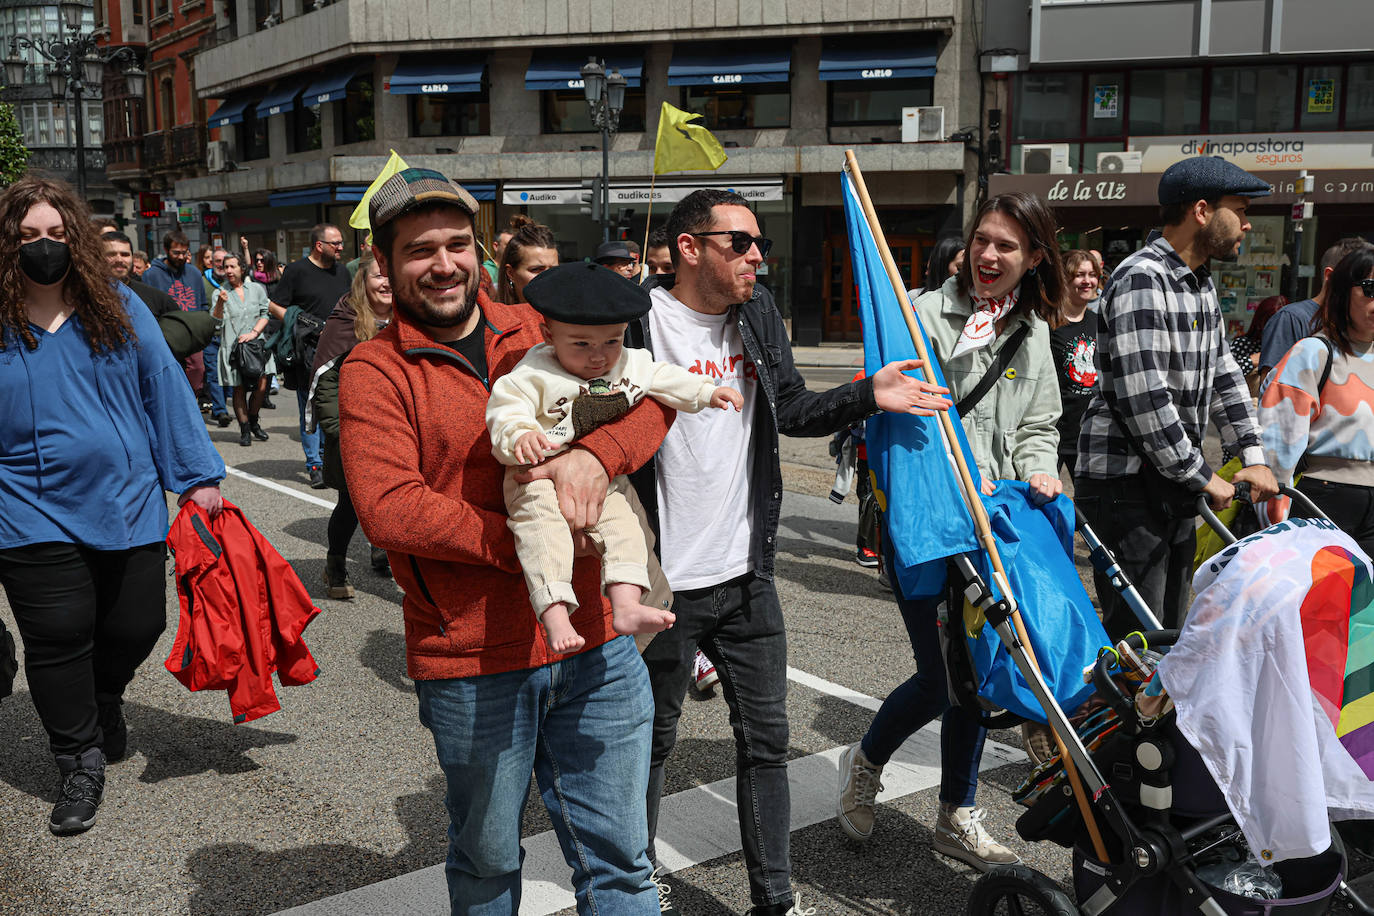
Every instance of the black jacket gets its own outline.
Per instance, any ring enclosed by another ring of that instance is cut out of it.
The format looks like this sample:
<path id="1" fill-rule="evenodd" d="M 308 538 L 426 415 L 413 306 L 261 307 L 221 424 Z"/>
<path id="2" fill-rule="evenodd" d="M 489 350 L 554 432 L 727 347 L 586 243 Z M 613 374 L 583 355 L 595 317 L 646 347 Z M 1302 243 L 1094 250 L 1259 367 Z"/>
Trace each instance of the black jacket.
<path id="1" fill-rule="evenodd" d="M 783 485 L 778 448 L 779 431 L 792 436 L 824 437 L 878 412 L 871 378 L 845 384 L 825 392 L 810 392 L 795 367 L 786 328 L 770 291 L 757 284 L 749 301 L 734 308 L 747 356 L 757 367 L 760 396 L 753 432 L 754 465 L 751 470 L 753 489 L 754 542 L 751 550 L 754 573 L 764 580 L 773 578 L 776 533 L 780 516 Z M 655 464 L 653 460 L 630 477 L 657 536 L 659 529 Z M 653 350 L 647 315 L 628 327 L 627 344 Z M 674 279 L 670 274 L 646 279 L 645 287 L 671 289 Z"/>

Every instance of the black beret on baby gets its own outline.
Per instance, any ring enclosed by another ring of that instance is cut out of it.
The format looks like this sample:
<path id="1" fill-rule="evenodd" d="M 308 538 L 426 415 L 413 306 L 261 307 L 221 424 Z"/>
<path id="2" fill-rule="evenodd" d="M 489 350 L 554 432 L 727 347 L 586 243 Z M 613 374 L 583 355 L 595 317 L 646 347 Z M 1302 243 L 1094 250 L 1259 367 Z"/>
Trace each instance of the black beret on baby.
<path id="1" fill-rule="evenodd" d="M 555 267 L 539 274 L 526 285 L 524 294 L 528 304 L 547 319 L 577 325 L 606 325 L 624 323 L 640 318 L 650 310 L 651 302 L 649 292 L 633 281 L 608 268 L 590 262 L 572 262 Z"/>

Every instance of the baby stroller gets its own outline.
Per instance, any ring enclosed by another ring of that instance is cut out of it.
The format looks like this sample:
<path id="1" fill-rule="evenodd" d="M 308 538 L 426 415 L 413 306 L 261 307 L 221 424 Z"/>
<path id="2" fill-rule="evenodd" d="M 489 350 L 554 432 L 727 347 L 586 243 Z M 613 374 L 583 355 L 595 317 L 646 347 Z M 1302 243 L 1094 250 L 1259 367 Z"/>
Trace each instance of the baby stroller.
<path id="1" fill-rule="evenodd" d="M 1221 793 L 1201 759 L 1178 730 L 1171 705 L 1144 716 L 1131 695 L 1146 671 L 1132 679 L 1123 675 L 1150 653 L 1167 652 L 1180 631 L 1163 630 L 1108 551 L 1079 517 L 1077 528 L 1089 547 L 1093 565 L 1110 579 L 1142 622 L 1143 632 L 1130 635 L 1122 654 L 1110 649 L 1100 655 L 1092 672 L 1096 709 L 1075 729 L 1028 659 L 1011 625 L 1006 601 L 996 601 L 967 562 L 956 562 L 969 602 L 981 608 L 1044 708 L 1067 753 L 1040 766 L 1017 794 L 1030 807 L 1017 821 L 1017 831 L 1026 841 L 1048 841 L 1073 850 L 1073 897 L 1047 876 L 1023 865 L 996 867 L 980 877 L 971 891 L 967 912 L 972 916 L 1035 914 L 1099 916 L 1170 916 L 1195 912 L 1215 916 L 1314 916 L 1335 911 L 1374 914 L 1374 910 L 1345 883 L 1346 858 L 1339 835 L 1333 830 L 1331 847 L 1315 857 L 1281 862 L 1271 868 L 1282 884 L 1274 900 L 1242 895 L 1208 883 L 1199 874 L 1220 849 L 1245 843 Z M 1301 494 L 1285 487 L 1283 493 L 1317 511 Z M 1201 515 L 1211 524 L 1217 521 L 1200 497 Z M 1249 496 L 1238 487 L 1238 499 Z"/>

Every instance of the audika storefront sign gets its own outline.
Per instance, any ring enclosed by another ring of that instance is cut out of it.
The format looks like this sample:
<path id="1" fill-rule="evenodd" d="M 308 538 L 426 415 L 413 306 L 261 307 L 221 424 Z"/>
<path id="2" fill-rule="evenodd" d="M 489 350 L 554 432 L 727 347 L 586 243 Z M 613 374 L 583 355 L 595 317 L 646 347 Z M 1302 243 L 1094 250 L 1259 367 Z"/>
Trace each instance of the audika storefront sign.
<path id="1" fill-rule="evenodd" d="M 1142 151 L 1142 172 L 1162 172 L 1177 161 L 1199 155 L 1220 156 L 1250 171 L 1286 169 L 1368 169 L 1374 158 L 1374 132 L 1333 132 L 1327 133 L 1217 134 L 1132 137 L 1128 138 L 1128 149 Z"/>

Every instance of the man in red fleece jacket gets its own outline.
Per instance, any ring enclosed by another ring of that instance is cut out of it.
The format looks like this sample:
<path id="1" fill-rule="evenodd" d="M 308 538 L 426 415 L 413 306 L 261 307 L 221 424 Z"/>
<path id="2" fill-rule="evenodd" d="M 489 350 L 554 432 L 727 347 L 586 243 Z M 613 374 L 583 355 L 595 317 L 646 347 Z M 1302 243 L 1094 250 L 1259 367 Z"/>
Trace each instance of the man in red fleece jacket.
<path id="1" fill-rule="evenodd" d="M 551 654 L 530 609 L 501 495 L 504 469 L 493 456 L 483 416 L 490 386 L 539 341 L 538 317 L 528 306 L 496 304 L 481 292 L 473 224 L 477 203 L 464 189 L 432 169 L 406 169 L 380 186 L 369 205 L 376 260 L 392 286 L 396 318 L 378 337 L 357 345 L 340 371 L 341 456 L 358 517 L 371 542 L 387 550 L 396 579 L 403 588 L 408 674 L 416 680 L 421 722 L 430 729 L 447 783 L 446 803 L 451 820 L 446 871 L 453 913 L 511 915 L 520 908 L 521 814 L 532 769 L 568 861 L 578 863 L 572 875 L 580 911 L 613 914 L 658 912 L 658 893 L 649 879 L 645 809 L 653 703 L 647 675 L 632 638 L 614 634 L 609 604 L 601 593 L 598 557 L 584 556 L 573 566 L 579 628 L 587 647 L 573 656 Z M 574 531 L 596 520 L 609 478 L 638 469 L 658 450 L 672 412 L 647 398 L 627 415 L 585 436 L 568 452 L 539 467 L 537 474 L 552 477 Z"/>

